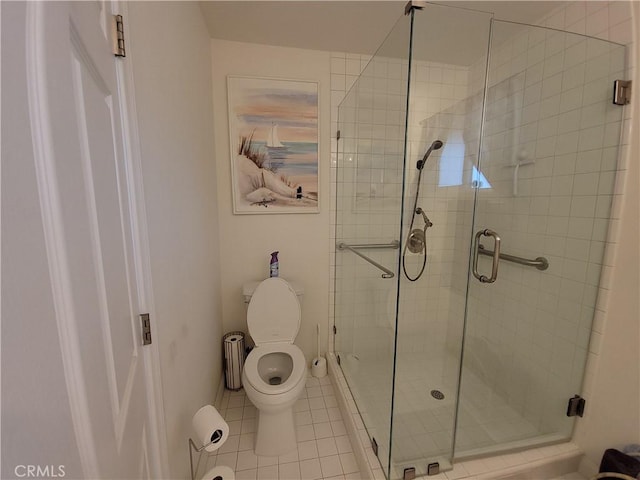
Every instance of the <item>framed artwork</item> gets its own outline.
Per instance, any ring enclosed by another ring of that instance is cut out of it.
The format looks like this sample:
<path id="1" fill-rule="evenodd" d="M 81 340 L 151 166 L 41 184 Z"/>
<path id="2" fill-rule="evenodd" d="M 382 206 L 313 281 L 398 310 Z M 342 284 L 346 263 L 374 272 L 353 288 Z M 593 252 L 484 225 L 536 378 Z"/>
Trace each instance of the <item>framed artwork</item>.
<path id="1" fill-rule="evenodd" d="M 318 177 L 319 156 L 318 109 L 318 82 L 251 77 L 227 76 L 233 200 L 233 210 L 235 214 L 284 213 L 317 213 L 319 184 Z"/>

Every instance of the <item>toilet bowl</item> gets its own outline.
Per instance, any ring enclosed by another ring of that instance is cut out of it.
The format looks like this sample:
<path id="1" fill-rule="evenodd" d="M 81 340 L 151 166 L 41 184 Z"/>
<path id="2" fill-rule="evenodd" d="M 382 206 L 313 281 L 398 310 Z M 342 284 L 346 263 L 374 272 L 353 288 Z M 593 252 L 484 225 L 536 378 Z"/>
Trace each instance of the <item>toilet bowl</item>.
<path id="1" fill-rule="evenodd" d="M 287 281 L 277 277 L 262 281 L 256 288 L 251 298 L 247 312 L 247 323 L 249 332 L 255 343 L 255 347 L 246 358 L 242 374 L 243 385 L 247 396 L 255 406 L 258 412 L 258 422 L 255 441 L 255 454 L 265 456 L 278 456 L 294 450 L 297 446 L 293 413 L 293 406 L 304 390 L 306 382 L 306 362 L 303 352 L 293 343 L 299 330 L 300 322 L 300 305 L 295 291 Z"/>

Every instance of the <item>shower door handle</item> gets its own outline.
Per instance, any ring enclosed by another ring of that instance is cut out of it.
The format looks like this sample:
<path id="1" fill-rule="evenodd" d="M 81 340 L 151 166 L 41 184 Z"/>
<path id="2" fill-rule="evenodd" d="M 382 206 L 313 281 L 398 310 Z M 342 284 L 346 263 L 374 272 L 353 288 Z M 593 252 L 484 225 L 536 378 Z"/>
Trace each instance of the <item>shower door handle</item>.
<path id="1" fill-rule="evenodd" d="M 497 233 L 489 229 L 479 230 L 475 235 L 472 273 L 482 283 L 494 283 L 497 277 L 500 254 L 500 244 L 501 240 Z M 495 242 L 492 260 L 492 270 L 491 277 L 487 277 L 478 273 L 478 262 L 480 242 L 480 236 L 486 236 L 493 237 Z"/>

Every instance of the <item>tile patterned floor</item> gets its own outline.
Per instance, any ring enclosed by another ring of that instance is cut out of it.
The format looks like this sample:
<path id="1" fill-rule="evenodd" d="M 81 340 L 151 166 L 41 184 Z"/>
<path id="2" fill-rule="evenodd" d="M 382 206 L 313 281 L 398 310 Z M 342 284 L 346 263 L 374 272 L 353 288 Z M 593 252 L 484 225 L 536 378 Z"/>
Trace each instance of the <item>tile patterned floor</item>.
<path id="1" fill-rule="evenodd" d="M 201 478 L 204 473 L 214 466 L 225 465 L 232 468 L 236 473 L 236 480 L 313 480 L 317 479 L 336 480 L 354 480 L 360 478 L 358 468 L 342 417 L 338 407 L 333 387 L 328 376 L 320 379 L 308 376 L 304 393 L 294 406 L 298 445 L 297 449 L 289 454 L 278 457 L 264 457 L 255 455 L 253 449 L 254 436 L 256 428 L 256 410 L 243 390 L 236 392 L 225 390 L 219 411 L 230 426 L 230 436 L 226 443 L 216 452 L 208 457 L 203 456 L 196 478 Z"/>

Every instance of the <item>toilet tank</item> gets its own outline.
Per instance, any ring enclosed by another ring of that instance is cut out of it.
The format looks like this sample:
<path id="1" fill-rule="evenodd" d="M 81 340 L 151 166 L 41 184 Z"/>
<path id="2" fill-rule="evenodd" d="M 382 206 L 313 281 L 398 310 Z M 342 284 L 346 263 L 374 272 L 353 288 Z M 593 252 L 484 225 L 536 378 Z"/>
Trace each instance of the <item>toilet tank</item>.
<path id="1" fill-rule="evenodd" d="M 249 303 L 254 292 L 257 287 L 262 281 L 252 281 L 243 284 L 242 292 L 244 303 L 247 304 Z M 299 302 L 302 304 L 303 294 L 304 296 L 304 290 L 302 286 L 294 281 L 286 280 L 291 286 L 294 290 L 297 296 Z"/>

